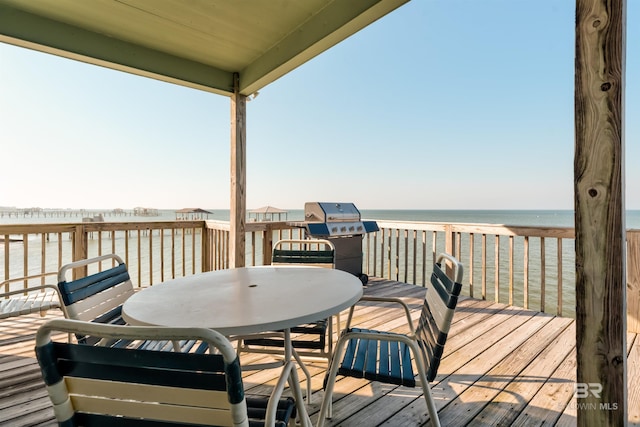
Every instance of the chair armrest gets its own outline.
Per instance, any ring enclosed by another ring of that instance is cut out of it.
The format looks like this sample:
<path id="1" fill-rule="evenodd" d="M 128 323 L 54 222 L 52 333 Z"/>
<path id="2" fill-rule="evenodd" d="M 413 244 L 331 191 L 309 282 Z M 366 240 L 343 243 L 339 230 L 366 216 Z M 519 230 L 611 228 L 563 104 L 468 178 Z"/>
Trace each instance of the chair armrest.
<path id="1" fill-rule="evenodd" d="M 58 287 L 56 285 L 46 284 L 45 285 L 29 286 L 29 287 L 7 292 L 0 292 L 0 298 L 1 298 L 13 295 L 23 294 L 39 290 L 49 289 L 53 289 L 57 295 L 59 300 L 61 301 L 61 299 Z"/>
<path id="2" fill-rule="evenodd" d="M 53 276 L 56 277 L 58 273 L 56 272 L 44 272 L 46 273 L 41 273 L 19 277 L 7 279 L 1 282 L 0 283 L 0 289 L 5 286 L 15 282 L 25 281 L 28 280 L 42 278 L 49 276 Z M 56 286 L 54 285 L 47 285 L 50 286 Z"/>
<path id="3" fill-rule="evenodd" d="M 360 303 L 365 301 L 376 302 L 387 302 L 399 304 L 401 305 L 404 311 L 410 331 L 411 336 L 415 334 L 415 329 L 409 308 L 408 304 L 400 298 L 394 297 L 384 297 L 362 296 L 360 300 L 351 307 L 345 328 L 346 329 L 350 328 L 353 312 L 354 307 Z"/>
<path id="4" fill-rule="evenodd" d="M 61 309 L 66 317 L 66 312 L 58 287 L 51 284 L 43 284 L 7 291 L 2 291 L 2 287 L 0 287 L 0 303 L 3 307 L 0 311 L 0 318 L 5 318 L 38 312 L 38 311 L 43 315 L 47 310 L 57 308 Z M 4 281 L 2 285 L 6 285 L 17 280 Z M 45 290 L 52 290 L 55 292 L 41 292 Z"/>
<path id="5" fill-rule="evenodd" d="M 47 284 L 23 287 L 23 288 L 12 291 L 8 290 L 3 292 L 3 288 L 10 289 L 9 286 L 11 283 L 24 281 L 34 279 L 41 279 L 50 276 L 57 276 L 57 272 L 47 272 L 9 279 L 0 282 L 0 298 L 31 292 L 35 290 L 41 290 L 49 288 L 54 290 L 60 303 L 62 304 L 62 298 L 58 286 L 53 284 Z"/>
<path id="6" fill-rule="evenodd" d="M 361 297 L 361 299 L 357 302 L 364 301 L 368 301 L 387 302 L 398 303 L 402 305 L 408 309 L 408 305 L 407 304 L 402 298 L 394 297 L 381 297 L 367 296 L 365 295 Z"/>

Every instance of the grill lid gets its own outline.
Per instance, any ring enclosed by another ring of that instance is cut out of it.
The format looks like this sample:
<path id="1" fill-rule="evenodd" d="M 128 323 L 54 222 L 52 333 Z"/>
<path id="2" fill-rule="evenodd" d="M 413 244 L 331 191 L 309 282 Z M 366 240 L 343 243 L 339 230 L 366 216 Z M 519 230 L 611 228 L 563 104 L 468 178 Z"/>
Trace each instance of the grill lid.
<path id="1" fill-rule="evenodd" d="M 305 205 L 305 222 L 301 224 L 306 228 L 309 234 L 316 237 L 332 237 L 361 235 L 379 230 L 376 221 L 361 221 L 361 216 L 359 211 L 353 203 L 317 202 L 307 202 Z"/>
<path id="2" fill-rule="evenodd" d="M 310 222 L 321 222 L 325 223 L 336 222 L 360 222 L 360 212 L 353 203 L 318 202 L 307 202 L 305 205 L 305 221 Z"/>

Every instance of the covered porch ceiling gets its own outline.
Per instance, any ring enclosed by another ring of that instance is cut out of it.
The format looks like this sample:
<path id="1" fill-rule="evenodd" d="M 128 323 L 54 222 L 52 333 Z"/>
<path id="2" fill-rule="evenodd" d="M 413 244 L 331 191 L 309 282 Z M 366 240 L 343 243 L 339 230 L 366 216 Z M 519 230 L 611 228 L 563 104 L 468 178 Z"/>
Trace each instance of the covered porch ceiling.
<path id="1" fill-rule="evenodd" d="M 234 93 L 234 74 L 238 75 L 239 93 L 247 97 L 407 2 L 409 0 L 364 0 L 352 1 L 330 0 L 244 0 L 240 1 L 220 0 L 1 0 L 0 5 L 0 41 L 85 62 L 227 96 Z"/>

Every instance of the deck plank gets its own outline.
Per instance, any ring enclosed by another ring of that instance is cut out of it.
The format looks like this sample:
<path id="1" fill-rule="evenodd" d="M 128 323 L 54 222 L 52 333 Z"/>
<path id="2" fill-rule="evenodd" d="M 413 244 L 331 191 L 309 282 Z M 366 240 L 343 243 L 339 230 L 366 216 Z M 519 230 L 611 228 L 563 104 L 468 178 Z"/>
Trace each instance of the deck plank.
<path id="1" fill-rule="evenodd" d="M 505 360 L 510 360 L 509 356 L 515 353 L 518 348 L 528 342 L 528 338 L 537 332 L 545 325 L 550 322 L 551 317 L 539 315 L 527 318 L 522 315 L 512 320 L 520 325 L 503 335 L 503 333 L 512 322 L 504 322 L 494 329 L 490 335 L 480 343 L 476 340 L 465 347 L 490 344 L 485 347 L 487 351 L 464 363 L 443 382 L 451 403 L 442 413 L 441 418 L 442 425 L 465 425 L 476 412 L 482 409 L 491 400 L 488 392 L 491 388 L 491 383 L 497 383 L 499 375 L 485 385 L 484 377 L 491 378 L 493 372 L 500 372 Z M 490 336 L 494 336 L 498 341 L 491 341 Z M 505 385 L 501 382 L 501 386 Z"/>
<path id="2" fill-rule="evenodd" d="M 508 368 L 492 370 L 487 377 L 497 376 L 498 380 L 488 381 L 479 381 L 471 389 L 482 382 L 482 394 L 470 398 L 484 399 L 490 403 L 480 412 L 473 415 L 473 419 L 469 421 L 469 426 L 482 425 L 510 425 L 519 415 L 526 405 L 540 389 L 544 383 L 567 357 L 573 348 L 571 337 L 575 337 L 575 329 L 568 326 L 575 324 L 568 319 L 555 318 L 533 336 L 522 346 L 507 357 L 500 368 Z M 500 390 L 503 382 L 505 386 Z"/>
<path id="3" fill-rule="evenodd" d="M 576 370 L 574 321 L 492 302 L 466 298 L 460 301 L 453 322 L 438 376 L 431 386 L 443 425 L 576 426 L 576 409 L 573 394 Z M 53 415 L 33 352 L 35 331 L 45 320 L 60 317 L 59 311 L 53 309 L 44 318 L 36 314 L 2 320 L 0 331 L 0 426 L 55 426 Z M 421 390 L 370 382 L 364 380 L 339 376 L 334 391 L 334 417 L 327 424 L 331 426 L 414 426 L 428 425 L 428 416 Z M 408 331 L 403 312 L 395 304 L 361 303 L 354 311 L 353 323 L 361 327 L 383 329 L 403 333 Z M 414 322 L 418 317 L 426 289 L 385 279 L 371 278 L 364 293 L 377 296 L 400 297 L 409 301 Z M 640 427 L 640 338 L 635 334 L 628 334 L 629 426 Z M 243 374 L 247 394 L 269 394 L 280 372 L 276 369 L 255 371 L 246 370 Z M 326 361 L 312 361 L 307 364 L 311 374 L 313 397 L 309 412 L 315 424 L 323 394 L 322 385 L 326 370 Z M 272 360 L 272 356 L 250 353 L 241 356 L 244 365 Z M 304 388 L 306 381 L 300 370 L 299 375 Z M 341 317 L 344 326 L 347 314 L 346 310 Z"/>

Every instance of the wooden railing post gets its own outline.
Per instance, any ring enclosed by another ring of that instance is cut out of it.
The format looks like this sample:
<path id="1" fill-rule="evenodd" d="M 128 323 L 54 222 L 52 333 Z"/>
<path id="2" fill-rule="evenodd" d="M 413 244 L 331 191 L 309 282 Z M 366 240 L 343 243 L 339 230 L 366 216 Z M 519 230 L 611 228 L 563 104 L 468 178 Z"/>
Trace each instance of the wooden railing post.
<path id="1" fill-rule="evenodd" d="M 452 225 L 445 225 L 445 252 L 455 257 L 460 255 L 456 255 L 456 239 L 455 241 L 456 234 L 453 230 Z M 451 274 L 452 265 L 447 265 L 447 274 Z"/>
<path id="2" fill-rule="evenodd" d="M 211 241 L 211 233 L 204 222 L 201 231 L 201 258 L 202 272 L 212 271 L 212 259 L 213 255 Z"/>
<path id="3" fill-rule="evenodd" d="M 273 245 L 273 231 L 271 227 L 267 226 L 266 230 L 263 231 L 262 240 L 263 264 L 264 265 L 270 265 L 271 261 Z"/>
<path id="4" fill-rule="evenodd" d="M 636 333 L 640 333 L 640 230 L 629 230 L 627 233 L 627 332 Z"/>
<path id="5" fill-rule="evenodd" d="M 445 227 L 445 251 L 451 255 L 456 257 L 455 250 L 455 233 L 453 232 L 453 228 L 450 224 Z"/>
<path id="6" fill-rule="evenodd" d="M 78 224 L 75 228 L 73 246 L 73 261 L 76 261 L 88 258 L 88 233 L 84 225 Z M 74 280 L 78 279 L 87 275 L 87 266 L 78 269 L 74 269 L 72 275 Z"/>

